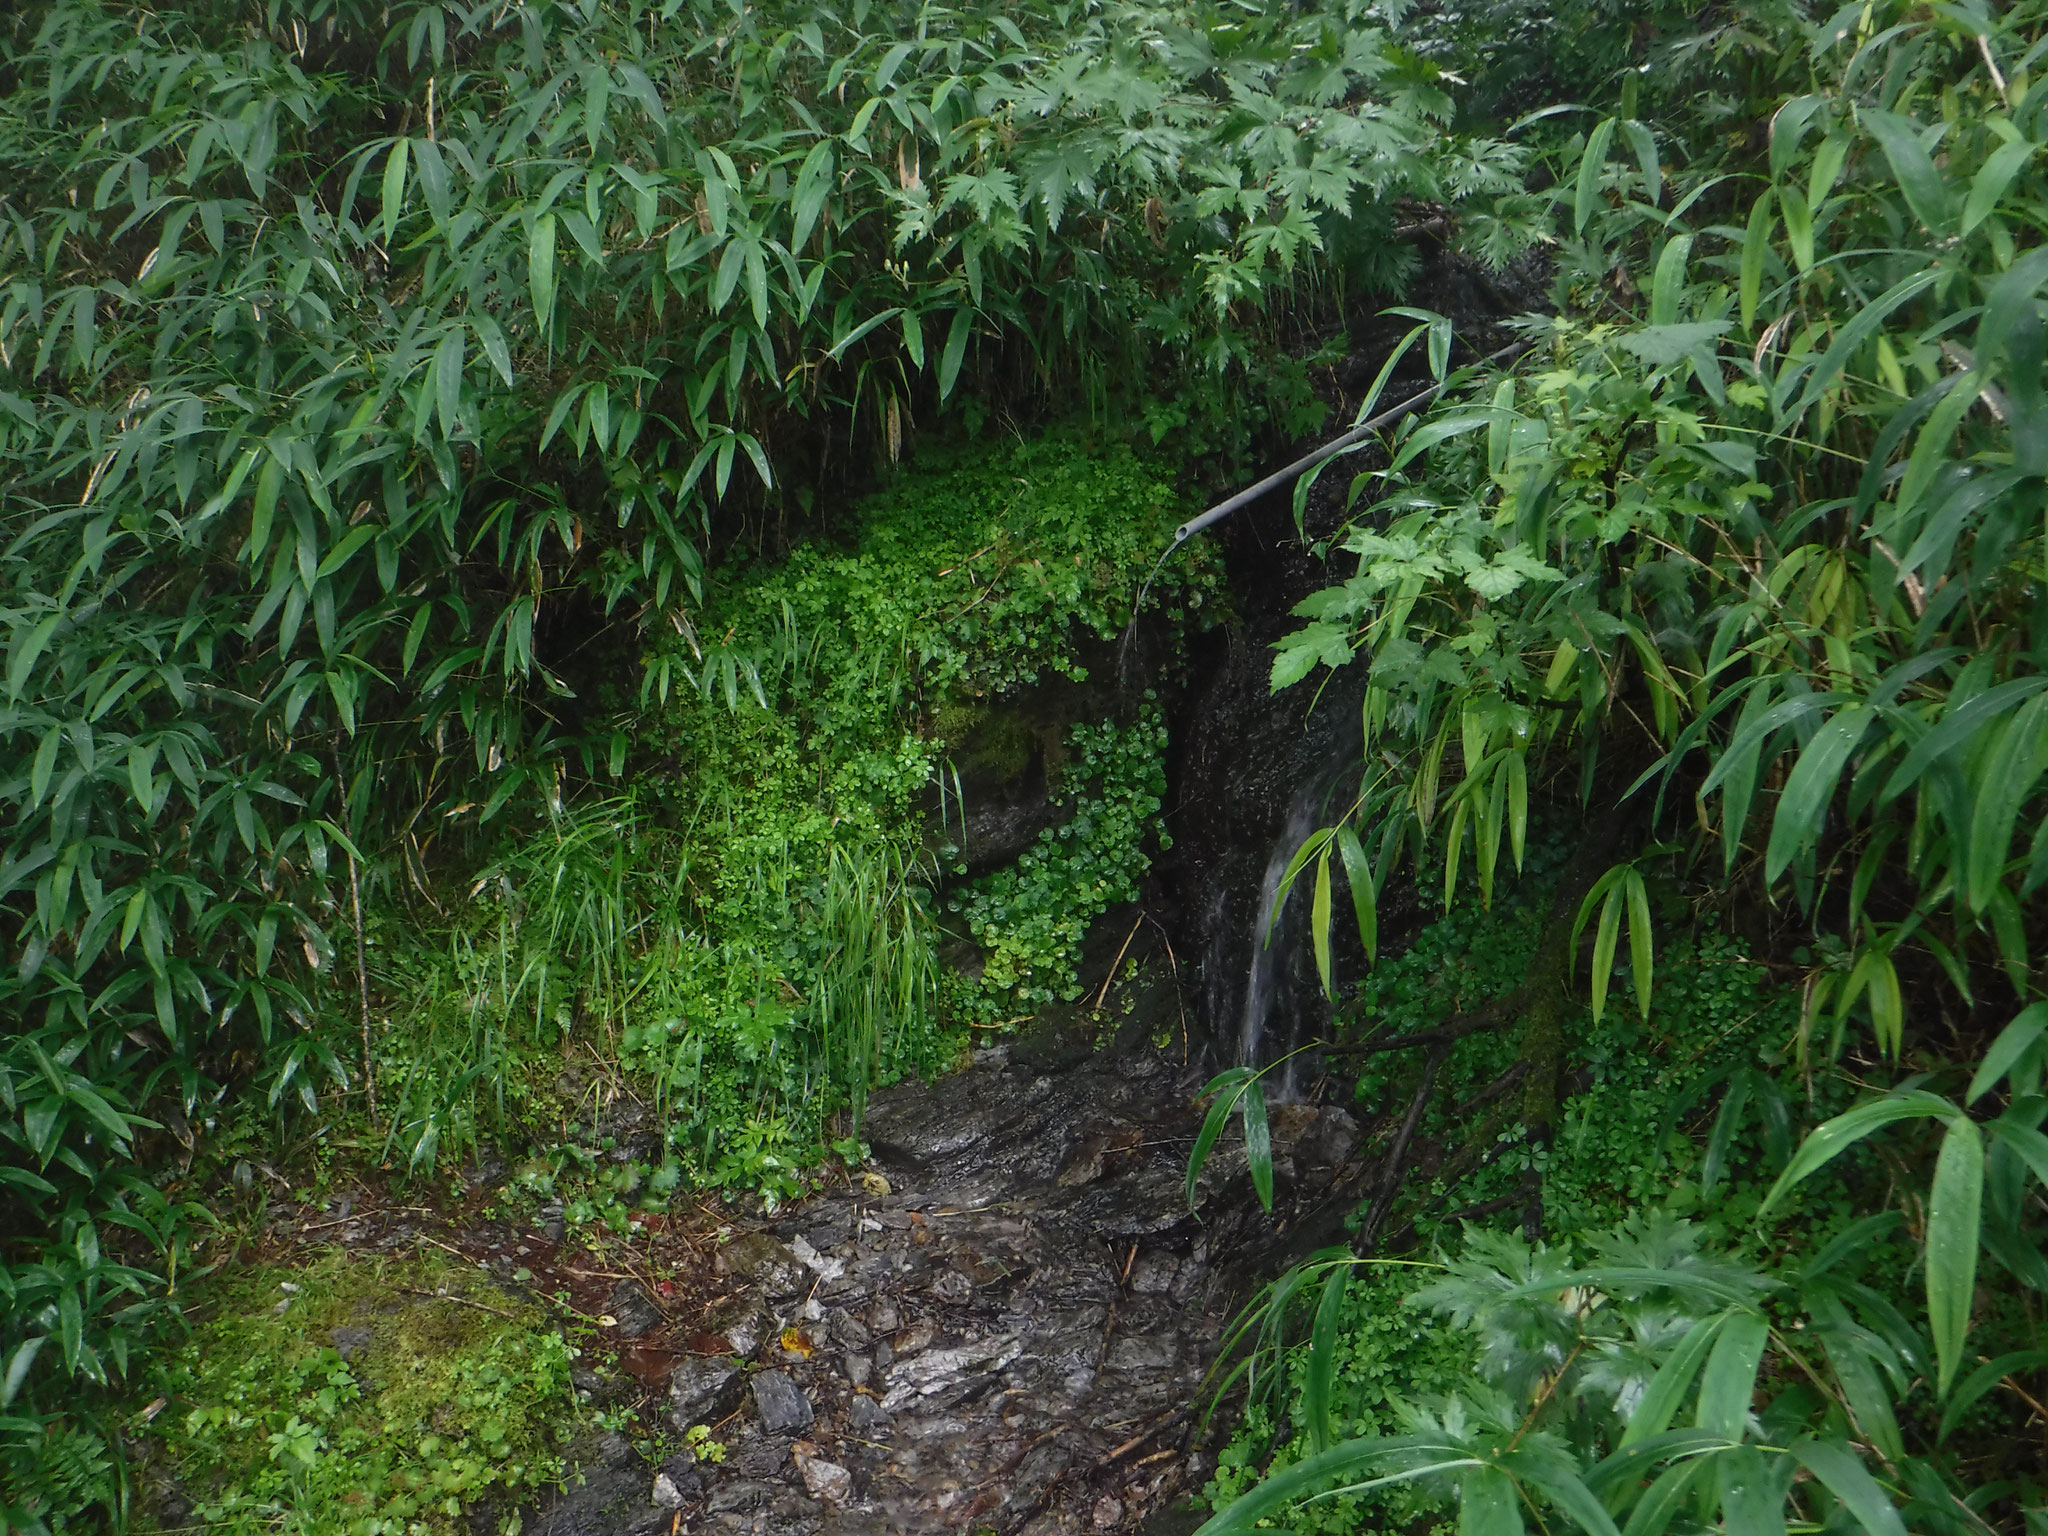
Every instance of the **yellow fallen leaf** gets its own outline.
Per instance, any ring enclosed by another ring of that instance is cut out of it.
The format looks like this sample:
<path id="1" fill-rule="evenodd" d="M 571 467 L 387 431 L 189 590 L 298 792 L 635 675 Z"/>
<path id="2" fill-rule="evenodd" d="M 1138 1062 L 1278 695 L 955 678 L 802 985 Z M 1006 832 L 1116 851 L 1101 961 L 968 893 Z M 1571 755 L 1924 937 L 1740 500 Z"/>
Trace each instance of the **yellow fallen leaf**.
<path id="1" fill-rule="evenodd" d="M 804 1359 L 810 1358 L 814 1351 L 809 1340 L 800 1329 L 792 1327 L 783 1331 L 780 1338 L 781 1348 L 786 1352 Z"/>

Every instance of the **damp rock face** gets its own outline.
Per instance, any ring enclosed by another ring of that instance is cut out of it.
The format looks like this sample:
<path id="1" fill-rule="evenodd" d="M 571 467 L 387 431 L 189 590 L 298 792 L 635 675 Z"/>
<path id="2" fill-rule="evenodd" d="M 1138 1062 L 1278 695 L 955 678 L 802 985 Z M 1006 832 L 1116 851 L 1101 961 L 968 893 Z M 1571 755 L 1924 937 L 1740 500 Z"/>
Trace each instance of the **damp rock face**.
<path id="1" fill-rule="evenodd" d="M 679 1431 L 723 1417 L 736 1397 L 741 1371 L 739 1361 L 728 1358 L 698 1358 L 684 1358 L 673 1368 L 670 1378 L 670 1405 L 673 1422 Z"/>
<path id="2" fill-rule="evenodd" d="M 766 1231 L 736 1233 L 719 1252 L 732 1289 L 699 1324 L 732 1347 L 732 1357 L 680 1359 L 669 1377 L 669 1407 L 677 1429 L 710 1424 L 724 1459 L 634 1472 L 632 1498 L 591 1523 L 595 1499 L 585 1491 L 578 1524 L 527 1523 L 560 1536 L 636 1536 L 679 1529 L 716 1536 L 950 1536 L 969 1531 L 1021 1536 L 1143 1531 L 1165 1505 L 1206 1481 L 1212 1465 L 1192 1436 L 1199 1389 L 1246 1274 L 1269 1270 L 1274 1232 L 1245 1187 L 1242 1155 L 1220 1147 L 1190 1212 L 1183 1159 L 1201 1120 L 1192 1100 L 1206 1076 L 1201 1064 L 1146 1050 L 1054 1056 L 1027 1049 L 985 1051 L 976 1066 L 931 1085 L 908 1084 L 874 1095 L 864 1130 L 883 1177 L 828 1191 L 783 1212 Z M 1349 1118 L 1299 1117 L 1276 1142 L 1284 1177 L 1310 1189 L 1351 1149 Z"/>

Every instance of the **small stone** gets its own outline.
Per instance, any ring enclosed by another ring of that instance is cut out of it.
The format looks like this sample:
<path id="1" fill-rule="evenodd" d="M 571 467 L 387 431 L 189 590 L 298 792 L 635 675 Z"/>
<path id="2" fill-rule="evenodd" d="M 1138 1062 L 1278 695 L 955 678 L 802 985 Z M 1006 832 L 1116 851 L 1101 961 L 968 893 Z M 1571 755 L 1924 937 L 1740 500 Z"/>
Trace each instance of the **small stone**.
<path id="1" fill-rule="evenodd" d="M 829 1328 L 833 1337 L 846 1346 L 853 1348 L 865 1348 L 871 1343 L 872 1337 L 870 1330 L 849 1312 L 835 1309 L 830 1315 Z"/>
<path id="2" fill-rule="evenodd" d="M 758 1296 L 747 1295 L 718 1309 L 709 1320 L 710 1332 L 725 1337 L 734 1354 L 742 1358 L 752 1357 L 764 1340 L 779 1331 L 779 1325 Z"/>
<path id="3" fill-rule="evenodd" d="M 869 1386 L 873 1377 L 873 1364 L 867 1356 L 854 1350 L 847 1350 L 844 1356 L 844 1370 L 849 1381 L 855 1388 L 863 1388 Z"/>
<path id="4" fill-rule="evenodd" d="M 369 1329 L 357 1326 L 344 1326 L 335 1329 L 330 1336 L 334 1349 L 345 1363 L 370 1345 L 373 1337 Z"/>
<path id="5" fill-rule="evenodd" d="M 975 1293 L 975 1284 L 969 1276 L 956 1269 L 947 1269 L 932 1282 L 931 1290 L 942 1300 L 957 1304 L 967 1302 Z"/>
<path id="6" fill-rule="evenodd" d="M 886 1371 L 893 1365 L 895 1356 L 889 1341 L 885 1339 L 880 1341 L 875 1345 L 872 1358 L 876 1370 Z"/>
<path id="7" fill-rule="evenodd" d="M 806 1237 L 798 1235 L 788 1249 L 796 1259 L 818 1276 L 819 1280 L 826 1283 L 836 1280 L 845 1274 L 846 1267 L 843 1261 L 827 1257 L 819 1253 Z"/>
<path id="8" fill-rule="evenodd" d="M 845 1466 L 800 1452 L 796 1456 L 797 1465 L 806 1489 L 812 1497 L 834 1504 L 843 1504 L 851 1496 L 853 1489 L 852 1474 Z"/>
<path id="9" fill-rule="evenodd" d="M 662 1462 L 658 1470 L 664 1475 L 686 1504 L 700 1497 L 705 1490 L 705 1478 L 692 1452 L 685 1450 L 672 1455 Z"/>
<path id="10" fill-rule="evenodd" d="M 1113 1497 L 1105 1496 L 1095 1502 L 1092 1512 L 1092 1525 L 1097 1530 L 1110 1530 L 1123 1518 L 1123 1508 L 1120 1502 Z"/>
<path id="11" fill-rule="evenodd" d="M 637 1280 L 625 1279 L 617 1285 L 605 1303 L 604 1311 L 614 1318 L 618 1336 L 627 1339 L 639 1338 L 665 1322 L 665 1316 L 658 1305 Z"/>
<path id="12" fill-rule="evenodd" d="M 786 1373 L 778 1372 L 760 1372 L 753 1377 L 752 1386 L 755 1405 L 764 1429 L 772 1434 L 791 1435 L 809 1427 L 815 1418 L 809 1398 Z"/>
<path id="13" fill-rule="evenodd" d="M 670 1475 L 665 1471 L 656 1473 L 652 1488 L 651 1501 L 656 1507 L 672 1510 L 681 1510 L 685 1501 L 682 1493 Z"/>
<path id="14" fill-rule="evenodd" d="M 728 1404 L 740 1372 L 739 1362 L 729 1358 L 688 1357 L 678 1362 L 670 1373 L 670 1396 L 672 1416 L 678 1430 L 686 1431 L 693 1425 L 723 1416 L 721 1410 Z"/>
<path id="15" fill-rule="evenodd" d="M 891 1302 L 884 1300 L 876 1304 L 870 1314 L 870 1324 L 875 1332 L 886 1334 L 894 1332 L 901 1324 L 900 1316 L 896 1307 Z"/>
<path id="16" fill-rule="evenodd" d="M 917 1353 L 929 1347 L 938 1335 L 936 1325 L 928 1319 L 920 1319 L 899 1331 L 890 1342 L 896 1356 L 901 1357 Z"/>
<path id="17" fill-rule="evenodd" d="M 849 1418 L 855 1429 L 866 1434 L 880 1433 L 891 1427 L 890 1417 L 879 1401 L 867 1395 L 858 1395 L 853 1398 L 849 1411 Z"/>
<path id="18" fill-rule="evenodd" d="M 758 1283 L 769 1295 L 791 1295 L 805 1288 L 809 1280 L 809 1272 L 790 1248 L 766 1233 L 743 1233 L 735 1237 L 718 1252 L 718 1265 L 725 1271 Z"/>

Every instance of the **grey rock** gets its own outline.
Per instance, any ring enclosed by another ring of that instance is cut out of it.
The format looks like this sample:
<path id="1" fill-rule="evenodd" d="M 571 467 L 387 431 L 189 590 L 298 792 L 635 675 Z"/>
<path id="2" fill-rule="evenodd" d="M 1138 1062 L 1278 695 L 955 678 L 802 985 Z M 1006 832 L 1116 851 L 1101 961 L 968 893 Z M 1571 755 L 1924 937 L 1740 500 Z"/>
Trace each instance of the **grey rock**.
<path id="1" fill-rule="evenodd" d="M 374 1338 L 369 1329 L 358 1326 L 343 1326 L 334 1329 L 330 1336 L 334 1349 L 345 1363 L 369 1347 Z"/>
<path id="2" fill-rule="evenodd" d="M 533 1536 L 653 1536 L 668 1532 L 674 1518 L 671 1512 L 654 1508 L 649 1501 L 649 1484 L 644 1473 L 630 1470 L 607 1470 L 588 1475 L 580 1485 L 572 1484 L 564 1496 L 524 1524 L 523 1529 Z"/>
<path id="3" fill-rule="evenodd" d="M 938 1329 L 930 1319 L 920 1319 L 897 1332 L 889 1342 L 897 1358 L 913 1355 L 927 1348 L 936 1340 Z"/>
<path id="4" fill-rule="evenodd" d="M 635 1460 L 635 1452 L 624 1436 L 613 1430 L 593 1430 L 578 1437 L 567 1450 L 566 1459 L 571 1465 L 587 1473 L 594 1469 L 617 1470 L 630 1467 Z"/>
<path id="5" fill-rule="evenodd" d="M 856 1430 L 869 1435 L 878 1434 L 890 1428 L 892 1423 L 891 1418 L 879 1401 L 872 1397 L 863 1394 L 854 1396 L 849 1411 L 849 1419 Z"/>
<path id="6" fill-rule="evenodd" d="M 807 1288 L 811 1273 L 790 1248 L 766 1233 L 744 1233 L 735 1237 L 719 1251 L 718 1262 L 726 1271 L 758 1284 L 769 1296 L 792 1295 Z"/>
<path id="7" fill-rule="evenodd" d="M 808 1428 L 814 1420 L 814 1412 L 808 1397 L 788 1374 L 775 1371 L 762 1371 L 753 1376 L 752 1387 L 756 1409 L 763 1427 L 771 1434 L 791 1435 Z"/>
<path id="8" fill-rule="evenodd" d="M 849 1468 L 822 1458 L 799 1453 L 796 1458 L 798 1468 L 806 1489 L 814 1499 L 820 1499 L 832 1504 L 844 1504 L 851 1497 L 853 1490 L 853 1478 Z"/>
<path id="9" fill-rule="evenodd" d="M 1141 1254 L 1133 1268 L 1130 1284 L 1132 1290 L 1139 1295 L 1161 1295 L 1169 1293 L 1180 1266 L 1179 1257 L 1161 1250 L 1151 1250 Z"/>
<path id="10" fill-rule="evenodd" d="M 680 1510 L 685 1506 L 686 1496 L 666 1471 L 656 1473 L 652 1486 L 651 1501 L 656 1507 L 671 1510 Z"/>
<path id="11" fill-rule="evenodd" d="M 1171 1370 L 1178 1360 L 1178 1346 L 1173 1338 L 1166 1336 L 1128 1336 L 1114 1341 L 1106 1353 L 1104 1364 L 1107 1369 L 1123 1372 L 1154 1372 Z"/>
<path id="12" fill-rule="evenodd" d="M 974 1294 L 976 1289 L 973 1280 L 967 1275 L 956 1269 L 947 1269 L 939 1274 L 932 1283 L 931 1290 L 943 1300 L 957 1304 L 967 1302 Z"/>
<path id="13" fill-rule="evenodd" d="M 742 1480 L 723 1484 L 714 1490 L 707 1504 L 708 1511 L 715 1514 L 758 1507 L 768 1501 L 774 1491 L 772 1486 L 764 1482 Z"/>
<path id="14" fill-rule="evenodd" d="M 869 1357 L 854 1350 L 847 1350 L 844 1356 L 844 1372 L 849 1382 L 856 1388 L 868 1387 L 874 1376 L 873 1364 Z"/>
<path id="15" fill-rule="evenodd" d="M 728 1412 L 739 1388 L 740 1366 L 736 1360 L 720 1357 L 690 1357 L 677 1362 L 670 1374 L 670 1398 L 672 1418 L 678 1430 L 686 1430 L 693 1424 L 710 1422 Z"/>
<path id="16" fill-rule="evenodd" d="M 605 1312 L 614 1318 L 617 1336 L 624 1339 L 639 1338 L 665 1322 L 665 1316 L 658 1305 L 637 1280 L 625 1279 L 615 1287 L 605 1304 Z"/>
<path id="17" fill-rule="evenodd" d="M 872 1335 L 869 1329 L 858 1319 L 842 1308 L 831 1312 L 828 1325 L 833 1337 L 846 1346 L 857 1349 L 866 1347 L 871 1343 Z"/>
<path id="18" fill-rule="evenodd" d="M 731 1344 L 734 1354 L 742 1358 L 751 1358 L 766 1340 L 779 1330 L 776 1320 L 759 1296 L 750 1293 L 726 1304 L 713 1313 L 709 1321 L 710 1331 L 723 1337 Z"/>

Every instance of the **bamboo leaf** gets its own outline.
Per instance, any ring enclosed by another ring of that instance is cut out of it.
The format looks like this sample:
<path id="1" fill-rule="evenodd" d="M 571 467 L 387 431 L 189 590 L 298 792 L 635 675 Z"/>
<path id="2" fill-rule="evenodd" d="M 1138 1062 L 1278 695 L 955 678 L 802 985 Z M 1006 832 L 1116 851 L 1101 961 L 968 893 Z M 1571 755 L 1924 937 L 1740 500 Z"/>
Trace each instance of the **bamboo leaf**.
<path id="1" fill-rule="evenodd" d="M 1990 155 L 1974 177 L 1964 205 L 1958 232 L 1966 236 L 1989 216 L 2038 147 L 2034 142 L 2023 138 L 2001 146 Z"/>
<path id="2" fill-rule="evenodd" d="M 1965 1415 L 1984 1395 L 2011 1376 L 2048 1366 L 2048 1350 L 2032 1349 L 2007 1353 L 1983 1364 L 1960 1383 L 1949 1397 L 1937 1435 L 1938 1442 L 1944 1441 Z"/>
<path id="3" fill-rule="evenodd" d="M 2004 1028 L 1986 1053 L 1973 1076 L 1966 1094 L 1966 1102 L 1973 1103 L 2014 1070 L 2048 1030 L 2048 1002 L 2035 1002 L 2024 1009 Z"/>
<path id="4" fill-rule="evenodd" d="M 1744 1436 L 1757 1376 L 1768 1335 L 1767 1320 L 1759 1313 L 1746 1311 L 1733 1314 L 1717 1335 L 1701 1381 L 1695 1424 L 1730 1441 L 1740 1441 Z"/>
<path id="5" fill-rule="evenodd" d="M 1720 1333 L 1735 1314 L 1726 1310 L 1695 1322 L 1657 1371 L 1631 1414 L 1618 1448 L 1637 1446 L 1666 1431 Z"/>
<path id="6" fill-rule="evenodd" d="M 550 330 L 556 290 L 556 223 L 554 214 L 543 214 L 535 222 L 529 241 L 529 291 L 538 331 L 544 335 Z"/>
<path id="7" fill-rule="evenodd" d="M 1274 1190 L 1274 1172 L 1270 1128 L 1264 1091 L 1254 1075 L 1246 1080 L 1240 1099 L 1243 1119 L 1248 1168 L 1255 1192 L 1263 1208 L 1270 1214 L 1273 1208 Z"/>
<path id="8" fill-rule="evenodd" d="M 1609 118 L 1597 125 L 1590 135 L 1579 165 L 1574 203 L 1574 231 L 1582 235 L 1598 200 L 1599 182 L 1616 126 L 1616 119 Z"/>
<path id="9" fill-rule="evenodd" d="M 1631 867 L 1623 887 L 1627 895 L 1632 970 L 1640 1011 L 1646 1021 L 1649 1016 L 1653 975 L 1654 941 L 1646 888 L 1640 873 Z"/>
<path id="10" fill-rule="evenodd" d="M 401 137 L 394 142 L 388 154 L 382 180 L 381 212 L 383 239 L 387 245 L 394 239 L 403 204 L 407 184 L 410 141 Z"/>
<path id="11" fill-rule="evenodd" d="M 1762 280 L 1774 217 L 1773 191 L 1767 187 L 1752 206 L 1747 224 L 1739 271 L 1739 298 L 1742 323 L 1745 328 L 1752 327 L 1760 298 Z"/>
<path id="12" fill-rule="evenodd" d="M 1790 1447 L 1793 1456 L 1840 1500 L 1868 1536 L 1907 1536 L 1906 1528 L 1895 1507 L 1850 1450 L 1838 1442 L 1804 1438 Z"/>
<path id="13" fill-rule="evenodd" d="M 955 311 L 941 356 L 938 379 L 941 402 L 948 397 L 957 381 L 972 328 L 972 311 L 965 306 Z"/>
<path id="14" fill-rule="evenodd" d="M 1951 1120 L 1939 1154 L 1929 1194 L 1926 1247 L 1926 1282 L 1929 1322 L 1939 1366 L 1938 1394 L 1945 1397 L 1963 1360 L 1974 1302 L 1984 1158 L 1982 1136 L 1975 1123 L 1959 1114 Z"/>
<path id="15" fill-rule="evenodd" d="M 1818 730 L 1797 759 L 1777 805 L 1765 861 L 1765 882 L 1774 882 L 1799 851 L 1818 841 L 1839 775 L 1876 715 L 1864 705 L 1853 705 L 1838 712 Z"/>
<path id="16" fill-rule="evenodd" d="M 1954 1118 L 1959 1112 L 1950 1101 L 1923 1090 L 1909 1089 L 1861 1104 L 1821 1125 L 1808 1135 L 1758 1210 L 1758 1219 L 1765 1217 L 1791 1189 L 1860 1140 L 1890 1124 L 1910 1118 Z"/>
<path id="17" fill-rule="evenodd" d="M 1617 883 L 1608 893 L 1602 907 L 1591 964 L 1591 1005 L 1593 1018 L 1596 1023 L 1601 1020 L 1611 979 L 1625 898 L 1621 883 Z"/>
<path id="18" fill-rule="evenodd" d="M 1377 937 L 1377 895 L 1369 859 L 1357 835 L 1348 823 L 1337 828 L 1336 838 L 1350 890 L 1361 943 L 1370 963 L 1376 961 Z"/>
<path id="19" fill-rule="evenodd" d="M 1834 342 L 1813 369 L 1799 401 L 1778 417 L 1777 430 L 1786 431 L 1834 384 L 1849 360 L 1894 312 L 1934 285 L 1941 274 L 1928 270 L 1902 279 L 1885 293 L 1862 308 L 1839 331 Z M 1789 214 L 1791 193 L 1784 194 Z"/>
<path id="20" fill-rule="evenodd" d="M 1326 997 L 1333 997 L 1331 939 L 1332 891 L 1331 864 L 1331 845 L 1326 843 L 1317 863 L 1311 913 L 1311 928 L 1314 956 L 1323 992 Z"/>
<path id="21" fill-rule="evenodd" d="M 1953 233 L 1954 205 L 1947 183 L 1920 142 L 1917 124 L 1895 114 L 1870 107 L 1859 110 L 1859 118 L 1877 139 L 1914 215 L 1932 232 L 1938 235 Z"/>
<path id="22" fill-rule="evenodd" d="M 1231 1112 L 1253 1075 L 1250 1068 L 1236 1067 L 1219 1074 L 1203 1089 L 1203 1097 L 1214 1095 L 1191 1152 L 1186 1177 L 1186 1198 L 1191 1209 L 1195 1207 L 1199 1178 Z"/>
<path id="23" fill-rule="evenodd" d="M 1312 1446 L 1317 1453 L 1330 1449 L 1333 1439 L 1331 1416 L 1343 1308 L 1350 1272 L 1349 1262 L 1334 1263 L 1323 1287 L 1312 1328 L 1304 1386 L 1304 1405 Z"/>

